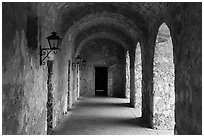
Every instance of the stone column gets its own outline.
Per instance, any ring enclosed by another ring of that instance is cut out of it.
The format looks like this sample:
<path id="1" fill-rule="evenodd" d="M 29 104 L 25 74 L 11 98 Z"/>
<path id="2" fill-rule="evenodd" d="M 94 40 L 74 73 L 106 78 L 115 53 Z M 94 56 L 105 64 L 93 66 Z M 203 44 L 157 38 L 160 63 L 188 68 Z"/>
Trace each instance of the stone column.
<path id="1" fill-rule="evenodd" d="M 76 102 L 78 94 L 78 83 L 77 70 L 78 72 L 77 67 L 78 69 L 77 63 L 74 69 L 74 102 Z"/>
<path id="2" fill-rule="evenodd" d="M 141 46 L 141 50 L 145 51 L 146 52 L 142 52 L 142 116 L 145 122 L 152 128 L 153 126 L 152 122 L 153 118 L 153 50 L 154 46 L 153 41 L 143 41 Z M 143 48 L 145 49 L 142 49 Z"/>
<path id="3" fill-rule="evenodd" d="M 77 68 L 77 100 L 80 96 L 80 65 L 78 63 Z"/>
<path id="4" fill-rule="evenodd" d="M 50 134 L 53 128 L 54 124 L 54 114 L 53 116 L 54 112 L 53 114 L 54 110 L 54 103 L 53 88 L 53 60 L 51 61 L 48 60 L 47 62 L 48 72 L 48 76 L 47 85 L 48 89 L 47 100 L 48 98 L 47 103 L 47 134 Z"/>
<path id="5" fill-rule="evenodd" d="M 182 135 L 182 134 L 187 135 L 187 134 L 194 135 L 198 135 L 203 133 L 202 124 L 202 93 L 203 95 L 202 88 L 202 12 L 201 14 L 202 8 L 202 3 L 190 3 L 185 6 L 181 7 L 180 13 L 179 11 L 176 16 L 173 14 L 171 16 L 171 25 L 170 29 L 172 38 L 174 54 L 175 72 L 175 123 L 176 121 L 175 130 L 175 134 Z M 176 4 L 171 6 L 172 13 L 177 10 L 175 8 Z M 183 17 L 189 17 L 187 18 L 181 18 Z"/>
<path id="6" fill-rule="evenodd" d="M 68 66 L 68 105 L 67 112 L 71 107 L 72 103 L 72 99 L 71 94 L 72 96 L 71 91 L 72 87 L 71 84 L 72 86 L 71 81 L 71 76 L 72 68 L 72 64 L 70 60 L 69 59 Z"/>
<path id="7" fill-rule="evenodd" d="M 136 103 L 135 98 L 135 69 L 134 71 L 135 67 L 134 68 L 135 64 L 135 50 L 136 49 L 132 48 L 129 53 L 130 55 L 130 105 L 131 107 L 135 107 L 135 101 Z"/>
<path id="8" fill-rule="evenodd" d="M 73 102 L 73 91 L 74 93 L 73 89 L 74 91 L 73 83 L 74 79 L 72 78 L 74 77 L 73 74 L 74 73 L 73 70 L 74 72 L 73 67 L 73 63 L 72 61 L 70 68 L 71 66 L 70 71 L 70 85 L 69 96 L 70 94 L 69 99 L 69 109 L 71 109 Z"/>

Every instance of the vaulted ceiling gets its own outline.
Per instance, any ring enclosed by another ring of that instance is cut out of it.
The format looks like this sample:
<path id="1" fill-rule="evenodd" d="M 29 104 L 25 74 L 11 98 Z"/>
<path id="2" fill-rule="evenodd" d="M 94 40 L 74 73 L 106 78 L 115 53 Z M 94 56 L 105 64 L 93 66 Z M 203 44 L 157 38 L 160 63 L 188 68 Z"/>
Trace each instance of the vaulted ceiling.
<path id="1" fill-rule="evenodd" d="M 64 34 L 69 33 L 72 37 L 73 41 L 72 45 L 76 46 L 75 47 L 75 52 L 77 52 L 78 48 L 83 47 L 90 40 L 98 38 L 108 39 L 112 41 L 117 43 L 127 50 L 131 46 L 136 45 L 136 43 L 144 37 L 148 37 L 148 34 L 150 30 L 151 25 L 160 22 L 161 19 L 166 16 L 166 11 L 167 7 L 166 3 L 134 3 L 126 2 L 128 3 L 114 2 L 111 3 L 107 2 L 96 2 L 92 3 L 92 2 L 81 3 L 77 3 L 57 3 L 57 7 L 59 12 L 60 18 L 59 16 L 60 24 L 60 34 L 67 36 Z M 96 37 L 93 36 L 96 35 Z"/>

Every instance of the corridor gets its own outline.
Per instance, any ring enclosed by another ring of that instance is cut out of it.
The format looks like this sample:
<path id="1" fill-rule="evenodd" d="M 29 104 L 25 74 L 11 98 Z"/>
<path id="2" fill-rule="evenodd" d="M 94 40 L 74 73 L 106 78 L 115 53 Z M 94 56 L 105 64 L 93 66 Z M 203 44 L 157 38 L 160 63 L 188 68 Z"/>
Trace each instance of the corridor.
<path id="1" fill-rule="evenodd" d="M 73 107 L 68 113 L 62 120 L 59 125 L 57 125 L 52 134 L 57 135 L 97 135 L 95 134 L 102 135 L 173 135 L 173 131 L 169 130 L 155 130 L 148 128 L 146 128 L 144 124 L 138 116 L 137 109 L 129 107 L 128 99 L 117 98 L 107 97 L 81 97 Z"/>
<path id="2" fill-rule="evenodd" d="M 2 135 L 33 135 L 64 134 L 75 134 L 90 135 L 94 134 L 127 135 L 149 134 L 202 135 L 202 32 L 202 2 L 126 2 L 2 2 Z"/>

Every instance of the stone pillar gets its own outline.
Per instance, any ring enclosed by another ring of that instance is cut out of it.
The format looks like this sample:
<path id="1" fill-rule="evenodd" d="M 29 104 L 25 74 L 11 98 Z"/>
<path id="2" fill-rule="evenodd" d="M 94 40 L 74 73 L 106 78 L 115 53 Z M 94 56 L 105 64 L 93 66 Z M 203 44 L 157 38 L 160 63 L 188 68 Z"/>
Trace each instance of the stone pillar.
<path id="1" fill-rule="evenodd" d="M 77 84 L 78 86 L 77 73 L 77 64 L 74 69 L 74 73 L 73 77 L 74 81 L 74 94 L 73 92 L 74 96 L 74 102 L 76 102 L 78 94 L 78 89 Z"/>
<path id="2" fill-rule="evenodd" d="M 151 127 L 152 129 L 153 125 L 152 121 L 153 119 L 153 54 L 154 42 L 143 41 L 141 46 L 142 56 L 142 117 L 144 120 L 148 125 L 148 127 Z"/>
<path id="3" fill-rule="evenodd" d="M 136 103 L 135 98 L 135 69 L 134 71 L 135 67 L 134 69 L 135 63 L 135 50 L 136 49 L 132 48 L 129 53 L 130 55 L 130 105 L 131 107 L 135 107 L 135 101 Z"/>
<path id="4" fill-rule="evenodd" d="M 74 73 L 73 75 L 74 71 L 73 62 L 71 63 L 70 74 L 70 85 L 69 96 L 70 94 L 69 98 L 69 102 L 70 106 L 69 104 L 69 109 L 71 109 L 73 102 L 73 97 L 74 87 L 73 83 L 74 85 Z"/>
<path id="5" fill-rule="evenodd" d="M 53 61 L 47 61 L 48 72 L 48 76 L 47 85 L 48 89 L 47 100 L 48 98 L 47 103 L 47 134 L 49 135 L 53 129 L 54 123 L 54 118 L 53 114 L 54 108 L 54 103 L 53 88 L 53 80 L 52 82 L 53 76 Z"/>
<path id="6" fill-rule="evenodd" d="M 175 123 L 176 121 L 175 130 L 175 134 L 182 135 L 186 135 L 188 134 L 193 135 L 197 135 L 202 134 L 203 130 L 202 129 L 202 93 L 203 95 L 202 88 L 202 11 L 202 3 L 189 3 L 182 7 L 180 11 L 177 15 L 172 14 L 171 19 L 171 33 L 173 45 L 174 54 L 175 72 Z M 174 14 L 176 4 L 175 3 L 171 8 Z M 187 18 L 181 18 L 183 17 L 189 17 Z"/>
<path id="7" fill-rule="evenodd" d="M 71 88 L 72 90 L 71 85 L 71 76 L 72 64 L 70 60 L 69 59 L 68 66 L 68 105 L 67 112 L 71 107 L 72 103 L 71 100 L 72 102 L 71 98 L 72 100 L 71 95 Z"/>
<path id="8" fill-rule="evenodd" d="M 78 63 L 77 68 L 77 100 L 80 96 L 80 65 Z"/>

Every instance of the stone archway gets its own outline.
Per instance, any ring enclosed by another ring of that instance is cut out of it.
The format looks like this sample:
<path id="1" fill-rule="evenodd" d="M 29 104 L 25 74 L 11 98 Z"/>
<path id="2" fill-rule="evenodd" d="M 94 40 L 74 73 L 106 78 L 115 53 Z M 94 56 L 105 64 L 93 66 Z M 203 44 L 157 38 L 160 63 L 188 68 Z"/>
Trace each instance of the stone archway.
<path id="1" fill-rule="evenodd" d="M 174 72 L 173 51 L 173 47 L 169 29 L 165 23 L 163 23 L 160 27 L 158 31 L 155 48 L 154 52 L 153 73 L 153 96 L 154 94 L 153 101 L 153 124 L 155 129 L 166 129 L 173 130 L 175 122 L 174 115 L 175 102 L 174 79 L 175 75 Z"/>

